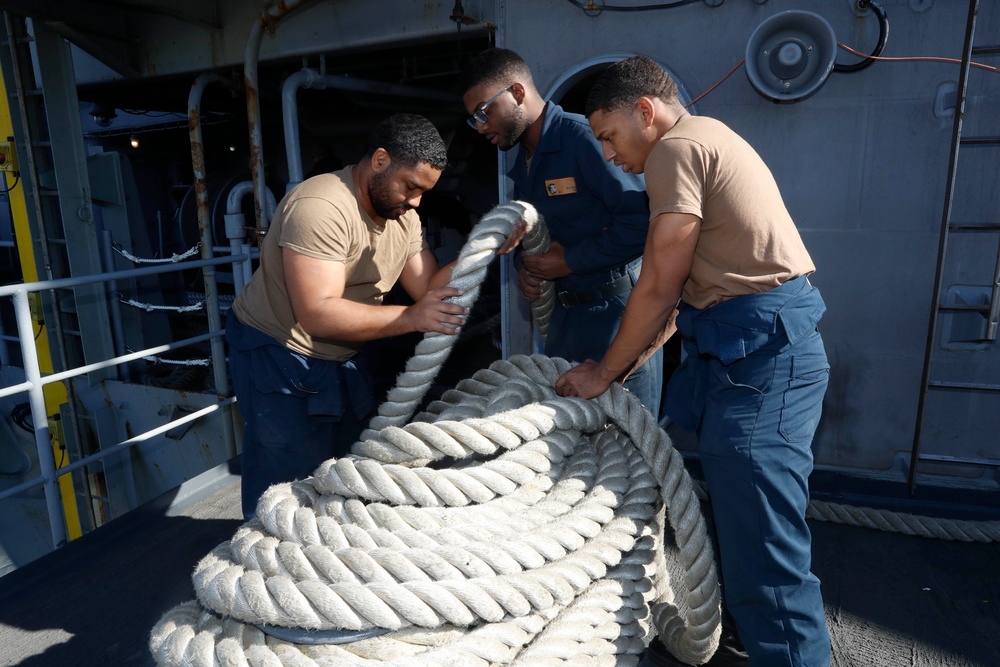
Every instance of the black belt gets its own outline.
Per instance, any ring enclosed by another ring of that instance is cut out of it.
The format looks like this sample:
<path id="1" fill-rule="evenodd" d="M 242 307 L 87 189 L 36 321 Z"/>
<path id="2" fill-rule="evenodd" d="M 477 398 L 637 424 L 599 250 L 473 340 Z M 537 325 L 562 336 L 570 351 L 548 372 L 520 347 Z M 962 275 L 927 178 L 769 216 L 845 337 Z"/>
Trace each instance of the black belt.
<path id="1" fill-rule="evenodd" d="M 593 289 L 577 291 L 557 291 L 556 296 L 560 303 L 567 308 L 571 308 L 597 301 L 603 301 L 629 290 L 633 285 L 631 278 L 628 273 L 612 281 Z"/>

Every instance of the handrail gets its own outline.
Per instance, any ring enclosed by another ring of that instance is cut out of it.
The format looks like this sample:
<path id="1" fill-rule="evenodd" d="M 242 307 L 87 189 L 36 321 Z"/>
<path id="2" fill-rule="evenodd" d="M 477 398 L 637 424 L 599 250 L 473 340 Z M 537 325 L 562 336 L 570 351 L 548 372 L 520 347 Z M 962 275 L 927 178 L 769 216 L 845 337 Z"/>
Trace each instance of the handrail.
<path id="1" fill-rule="evenodd" d="M 216 412 L 237 402 L 235 397 L 229 397 L 217 403 L 213 404 L 126 440 L 60 468 L 60 474 L 71 472 L 103 458 L 167 432 L 179 426 Z"/>
<path id="2" fill-rule="evenodd" d="M 57 469 L 58 476 L 64 475 L 135 445 L 139 444 L 179 426 L 216 412 L 235 403 L 236 397 L 229 397 L 218 403 L 213 404 L 126 440 Z M 46 481 L 42 476 L 0 492 L 0 501 L 41 485 Z"/>
<path id="3" fill-rule="evenodd" d="M 65 380 L 95 371 L 167 352 L 208 340 L 220 338 L 224 335 L 224 330 L 217 332 L 212 332 L 135 352 L 119 356 L 103 361 L 90 364 L 65 371 L 42 376 L 38 382 L 42 386 Z M 0 389 L 0 398 L 20 393 L 34 385 L 30 382 L 26 382 L 19 385 Z M 24 387 L 18 391 L 12 391 L 20 387 Z"/>
<path id="4" fill-rule="evenodd" d="M 207 265 L 216 265 L 246 260 L 250 257 L 246 254 L 241 254 L 214 258 L 207 260 L 195 260 L 172 263 L 136 269 L 131 269 L 35 282 L 31 283 L 18 283 L 0 286 L 0 297 L 11 296 L 22 291 L 28 291 L 32 292 L 55 289 L 62 289 L 85 284 L 132 278 L 177 271 L 179 265 L 183 265 L 184 269 L 197 268 Z"/>
<path id="5" fill-rule="evenodd" d="M 28 393 L 30 409 L 41 475 L 37 478 L 0 492 L 0 500 L 43 485 L 53 546 L 58 548 L 67 542 L 66 518 L 58 481 L 59 477 L 166 432 L 175 427 L 221 410 L 235 403 L 235 397 L 220 397 L 218 402 L 97 452 L 58 469 L 51 445 L 43 386 L 101 369 L 208 340 L 215 341 L 225 334 L 224 329 L 43 376 L 40 370 L 32 327 L 32 318 L 27 297 L 29 293 L 74 287 L 80 285 L 115 281 L 222 264 L 235 264 L 250 260 L 249 252 L 222 257 L 172 263 L 149 267 L 66 278 L 0 286 L 0 298 L 12 296 L 26 381 L 0 389 L 0 398 L 24 392 Z M 222 351 L 222 345 L 212 344 L 213 357 Z M 218 387 L 217 392 L 225 391 L 224 387 Z"/>

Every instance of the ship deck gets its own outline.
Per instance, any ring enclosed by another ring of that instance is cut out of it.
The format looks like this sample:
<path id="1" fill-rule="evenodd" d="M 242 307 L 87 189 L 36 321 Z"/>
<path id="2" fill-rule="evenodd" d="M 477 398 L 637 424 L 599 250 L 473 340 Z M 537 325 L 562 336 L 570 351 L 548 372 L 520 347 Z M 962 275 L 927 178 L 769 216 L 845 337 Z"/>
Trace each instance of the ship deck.
<path id="1" fill-rule="evenodd" d="M 166 609 L 195 597 L 190 578 L 197 561 L 218 544 L 228 539 L 240 524 L 238 475 L 228 474 L 217 478 L 200 493 L 179 505 L 170 493 L 31 563 L 0 578 L 0 664 L 5 666 L 150 667 L 155 664 L 147 646 L 149 631 Z M 922 538 L 813 520 L 815 574 L 821 579 L 833 647 L 833 667 L 984 667 L 1000 665 L 1000 543 L 969 543 Z M 882 502 L 888 509 L 941 511 L 942 503 L 927 489 L 912 497 L 902 489 L 876 498 L 863 483 L 845 494 L 843 480 L 819 478 L 814 481 L 814 496 L 824 498 L 824 485 L 839 489 L 823 499 L 853 504 Z M 996 493 L 948 506 L 970 519 L 1000 512 Z"/>

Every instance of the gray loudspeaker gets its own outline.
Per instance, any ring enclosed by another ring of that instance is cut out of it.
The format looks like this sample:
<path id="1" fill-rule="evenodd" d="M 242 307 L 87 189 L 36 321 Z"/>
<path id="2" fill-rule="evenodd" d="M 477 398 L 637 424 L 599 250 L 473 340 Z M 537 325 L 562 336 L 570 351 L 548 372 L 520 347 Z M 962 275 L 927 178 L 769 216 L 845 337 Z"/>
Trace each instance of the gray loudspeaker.
<path id="1" fill-rule="evenodd" d="M 745 69 L 751 84 L 762 96 L 777 103 L 787 103 L 801 101 L 812 95 L 823 85 L 833 68 L 836 55 L 836 39 L 832 27 L 820 16 L 812 12 L 800 10 L 790 10 L 776 14 L 763 21 L 754 31 L 747 42 Z"/>

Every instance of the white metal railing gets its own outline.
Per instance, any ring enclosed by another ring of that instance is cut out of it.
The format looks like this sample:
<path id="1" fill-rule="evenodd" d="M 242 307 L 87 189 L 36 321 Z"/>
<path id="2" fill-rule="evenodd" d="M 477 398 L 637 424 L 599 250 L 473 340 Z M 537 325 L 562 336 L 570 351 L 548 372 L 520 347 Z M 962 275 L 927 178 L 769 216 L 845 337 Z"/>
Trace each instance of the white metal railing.
<path id="1" fill-rule="evenodd" d="M 71 463 L 58 469 L 51 445 L 43 386 L 96 371 L 223 336 L 225 329 L 122 355 L 114 358 L 43 376 L 39 367 L 28 297 L 30 293 L 97 283 L 113 283 L 120 280 L 230 263 L 250 262 L 249 250 L 243 254 L 77 277 L 20 284 L 0 286 L 0 298 L 12 296 L 25 376 L 25 382 L 0 389 L 0 398 L 24 392 L 28 395 L 41 476 L 0 492 L 0 501 L 41 485 L 44 489 L 53 546 L 58 547 L 67 542 L 66 519 L 58 481 L 59 477 L 169 431 L 175 427 L 223 410 L 235 402 L 235 397 L 223 398 L 218 402 Z M 212 366 L 225 370 L 225 359 L 213 353 Z M 224 392 L 227 387 L 217 387 L 217 392 Z M 227 430 L 232 440 L 232 428 Z"/>

